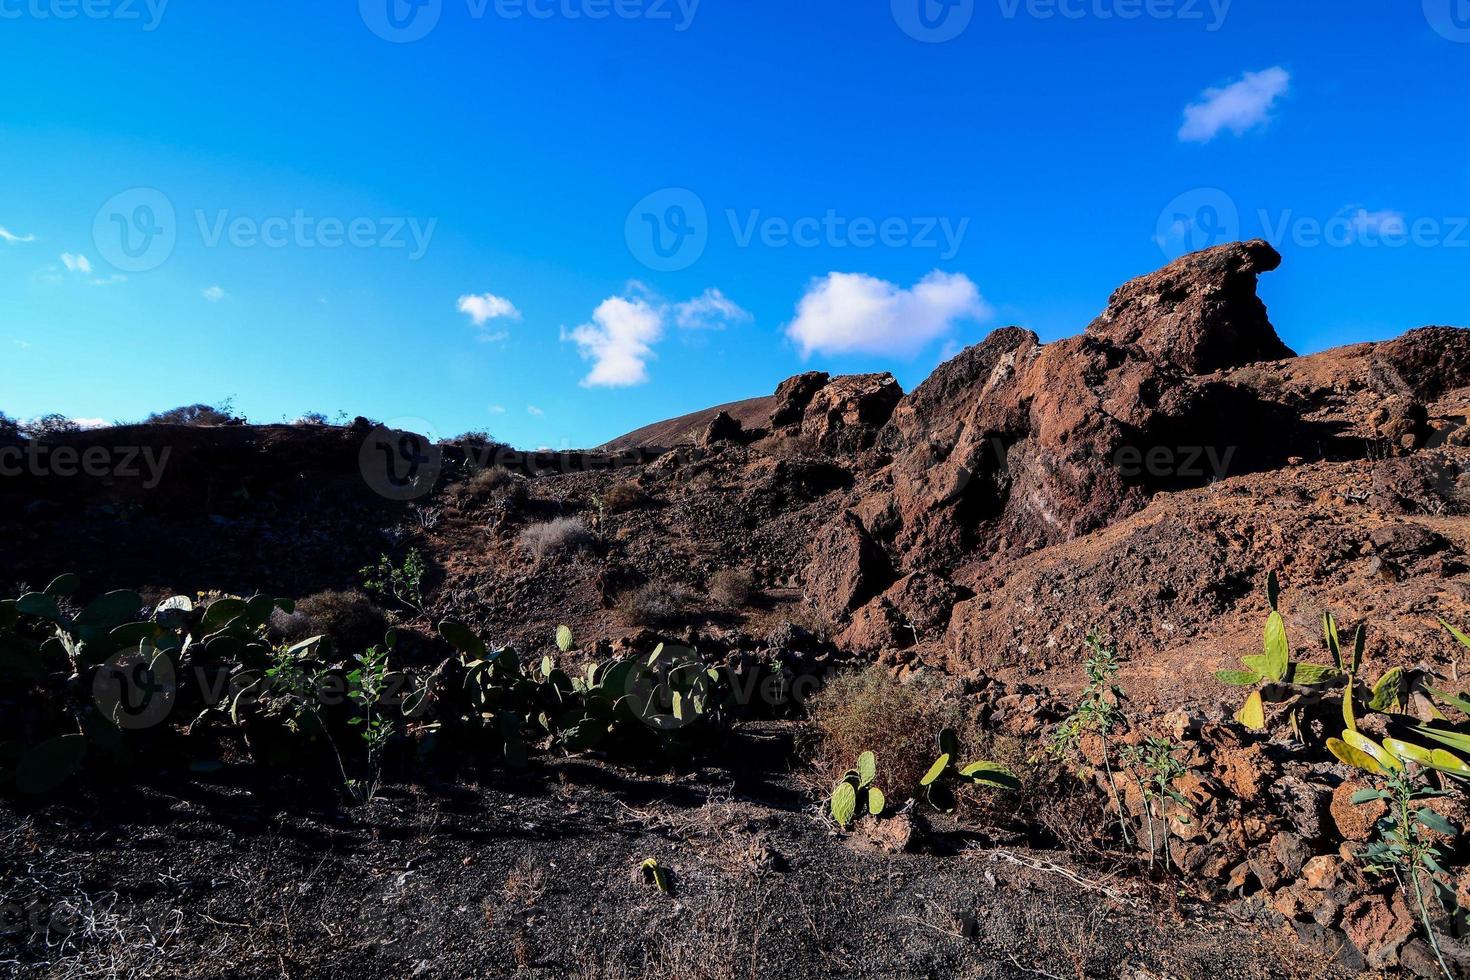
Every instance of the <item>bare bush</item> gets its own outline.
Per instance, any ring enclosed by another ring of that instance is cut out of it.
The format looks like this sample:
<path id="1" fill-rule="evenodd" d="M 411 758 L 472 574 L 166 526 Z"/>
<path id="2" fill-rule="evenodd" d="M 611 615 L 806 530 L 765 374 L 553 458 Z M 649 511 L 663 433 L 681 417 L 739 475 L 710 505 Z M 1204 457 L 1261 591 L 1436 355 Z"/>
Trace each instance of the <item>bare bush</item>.
<path id="1" fill-rule="evenodd" d="M 694 592 L 681 584 L 664 582 L 649 582 L 624 595 L 619 604 L 619 611 L 628 623 L 639 626 L 652 627 L 664 627 L 678 624 L 687 618 L 693 605 Z"/>
<path id="2" fill-rule="evenodd" d="M 843 775 L 861 753 L 871 750 L 877 758 L 884 790 L 896 801 L 917 794 L 920 780 L 938 756 L 938 734 L 948 727 L 961 732 L 961 743 L 973 741 L 965 738 L 966 718 L 958 700 L 949 696 L 944 683 L 921 675 L 902 683 L 884 667 L 874 665 L 860 672 L 835 677 L 809 705 L 816 737 L 808 752 L 822 784 L 829 786 Z"/>
<path id="3" fill-rule="evenodd" d="M 296 602 L 294 612 L 288 614 L 278 609 L 272 614 L 271 628 L 283 642 L 294 644 L 316 636 L 328 635 L 346 653 L 364 650 L 383 641 L 388 625 L 385 613 L 364 594 L 357 591 L 329 591 L 310 595 Z"/>
<path id="4" fill-rule="evenodd" d="M 747 569 L 725 568 L 714 573 L 710 578 L 708 592 L 712 599 L 726 609 L 734 610 L 744 607 L 750 600 L 755 590 L 753 576 Z"/>
<path id="5" fill-rule="evenodd" d="M 236 416 L 228 405 L 218 407 L 202 404 L 183 406 L 152 414 L 144 420 L 144 424 L 166 424 L 196 426 L 213 426 L 237 424 L 243 420 Z"/>
<path id="6" fill-rule="evenodd" d="M 519 537 L 520 545 L 534 557 L 538 563 L 550 556 L 585 551 L 595 546 L 599 539 L 587 526 L 581 518 L 566 517 L 532 525 L 523 530 Z"/>
<path id="7" fill-rule="evenodd" d="M 642 508 L 651 503 L 651 499 L 647 493 L 634 482 L 625 482 L 611 487 L 600 495 L 599 500 L 602 509 L 609 514 L 615 514 Z"/>

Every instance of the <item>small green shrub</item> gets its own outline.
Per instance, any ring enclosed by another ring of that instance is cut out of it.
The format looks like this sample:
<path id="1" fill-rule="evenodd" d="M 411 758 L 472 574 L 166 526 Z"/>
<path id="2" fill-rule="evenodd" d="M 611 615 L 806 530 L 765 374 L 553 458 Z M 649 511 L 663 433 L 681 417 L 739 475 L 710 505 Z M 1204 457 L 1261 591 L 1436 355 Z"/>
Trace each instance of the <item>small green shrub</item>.
<path id="1" fill-rule="evenodd" d="M 1076 706 L 1053 730 L 1048 750 L 1053 758 L 1059 761 L 1081 759 L 1080 743 L 1086 736 L 1095 736 L 1099 740 L 1102 767 L 1108 783 L 1111 799 L 1123 839 L 1131 845 L 1128 823 L 1117 786 L 1112 759 L 1114 754 L 1113 739 L 1128 723 L 1121 706 L 1127 696 L 1114 680 L 1119 669 L 1115 650 L 1105 644 L 1100 635 L 1094 632 L 1086 640 L 1088 655 L 1084 663 L 1087 680 Z"/>
<path id="2" fill-rule="evenodd" d="M 877 769 L 876 756 L 871 752 L 863 752 L 858 758 L 855 767 L 847 771 L 843 778 L 835 784 L 829 802 L 829 811 L 834 821 L 845 831 L 857 819 L 866 814 L 875 817 L 881 816 L 886 806 L 886 795 L 875 783 Z"/>
<path id="3" fill-rule="evenodd" d="M 361 570 L 365 588 L 383 598 L 392 600 L 410 611 L 422 614 L 427 610 L 422 581 L 428 568 L 419 550 L 413 549 L 406 555 L 401 565 L 395 565 L 389 556 L 383 554 L 376 565 L 366 567 Z"/>

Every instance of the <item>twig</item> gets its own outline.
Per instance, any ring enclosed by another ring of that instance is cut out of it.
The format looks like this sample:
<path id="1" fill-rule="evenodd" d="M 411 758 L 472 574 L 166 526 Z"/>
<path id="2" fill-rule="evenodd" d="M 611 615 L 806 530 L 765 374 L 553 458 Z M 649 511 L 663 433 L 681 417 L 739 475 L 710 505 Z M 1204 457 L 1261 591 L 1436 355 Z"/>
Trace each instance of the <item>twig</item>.
<path id="1" fill-rule="evenodd" d="M 1086 889 L 1103 895 L 1119 903 L 1131 906 L 1135 904 L 1129 897 L 1103 883 L 1087 879 L 1070 870 L 1053 863 L 1025 857 L 1006 850 L 989 851 L 992 861 L 997 858 L 1029 869 L 1059 876 Z"/>

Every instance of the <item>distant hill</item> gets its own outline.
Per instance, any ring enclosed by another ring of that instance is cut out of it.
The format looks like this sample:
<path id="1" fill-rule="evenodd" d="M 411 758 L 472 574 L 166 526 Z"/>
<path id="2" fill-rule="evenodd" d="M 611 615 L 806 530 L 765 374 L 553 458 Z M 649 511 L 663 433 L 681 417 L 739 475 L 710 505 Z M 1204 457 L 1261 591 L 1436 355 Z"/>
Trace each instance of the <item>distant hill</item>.
<path id="1" fill-rule="evenodd" d="M 634 448 L 669 447 L 693 441 L 699 432 L 722 411 L 727 412 L 747 429 L 767 427 L 771 412 L 776 404 L 775 395 L 769 395 L 712 407 L 676 418 L 648 425 L 614 439 L 597 448 L 597 451 L 621 451 Z"/>

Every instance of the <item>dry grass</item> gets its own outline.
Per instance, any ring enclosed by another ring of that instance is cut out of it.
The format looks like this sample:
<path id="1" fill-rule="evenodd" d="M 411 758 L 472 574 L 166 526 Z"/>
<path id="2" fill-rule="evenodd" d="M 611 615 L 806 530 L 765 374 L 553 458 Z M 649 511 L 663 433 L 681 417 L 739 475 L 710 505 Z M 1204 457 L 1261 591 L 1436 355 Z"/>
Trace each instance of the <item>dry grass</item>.
<path id="1" fill-rule="evenodd" d="M 385 613 L 364 594 L 355 590 L 341 591 L 328 590 L 308 596 L 297 601 L 294 612 L 288 615 L 277 609 L 272 615 L 271 626 L 282 641 L 292 644 L 318 636 L 330 636 L 343 654 L 351 654 L 382 643 L 388 627 Z"/>
<path id="2" fill-rule="evenodd" d="M 939 754 L 938 735 L 944 728 L 954 728 L 965 741 L 966 717 L 958 700 L 950 696 L 947 685 L 938 680 L 920 676 L 903 684 L 884 668 L 875 665 L 855 674 L 842 675 L 832 680 L 810 704 L 810 716 L 816 734 L 809 754 L 819 779 L 827 786 L 841 777 L 863 751 L 873 751 L 878 762 L 878 782 L 891 800 L 901 800 L 918 794 L 920 780 Z"/>
<path id="3" fill-rule="evenodd" d="M 520 544 L 539 563 L 549 556 L 569 554 L 588 550 L 595 546 L 599 539 L 581 518 L 566 517 L 532 525 L 523 530 L 519 537 Z"/>
<path id="4" fill-rule="evenodd" d="M 744 607 L 750 600 L 754 592 L 754 580 L 752 575 L 747 569 L 725 568 L 714 573 L 710 578 L 708 592 L 711 598 L 722 607 L 728 610 L 735 610 Z"/>
<path id="5" fill-rule="evenodd" d="M 599 503 L 606 514 L 616 514 L 643 508 L 652 503 L 652 498 L 633 481 L 613 485 L 599 496 Z"/>
<path id="6" fill-rule="evenodd" d="M 618 609 L 623 618 L 631 625 L 647 627 L 665 627 L 679 624 L 687 620 L 693 607 L 694 593 L 682 584 L 663 582 L 649 582 L 624 595 L 619 602 Z"/>

